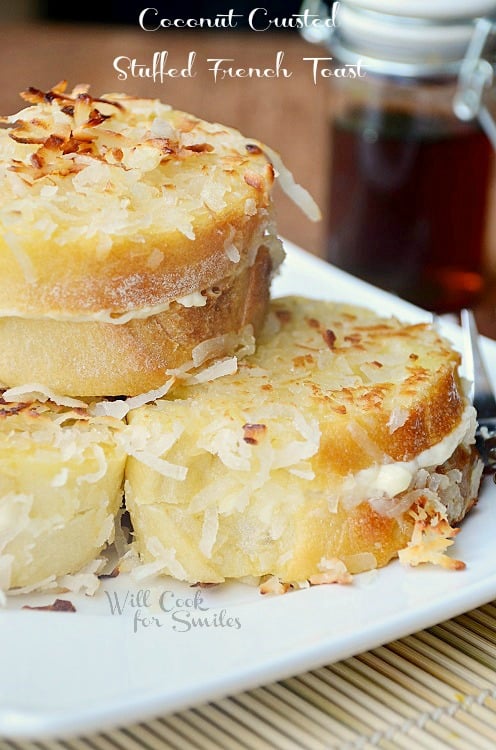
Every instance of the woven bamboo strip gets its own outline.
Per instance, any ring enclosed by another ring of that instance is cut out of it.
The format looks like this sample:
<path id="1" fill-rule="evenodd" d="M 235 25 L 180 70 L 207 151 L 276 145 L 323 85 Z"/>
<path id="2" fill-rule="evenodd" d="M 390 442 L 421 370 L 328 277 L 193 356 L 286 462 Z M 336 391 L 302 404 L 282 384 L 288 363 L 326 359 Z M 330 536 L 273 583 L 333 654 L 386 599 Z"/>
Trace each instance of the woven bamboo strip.
<path id="1" fill-rule="evenodd" d="M 413 637 L 417 640 L 428 646 L 436 652 L 439 659 L 445 658 L 449 660 L 450 669 L 465 679 L 472 680 L 480 689 L 491 688 L 494 684 L 494 669 L 487 665 L 487 661 L 480 658 L 480 652 L 475 645 L 471 646 L 460 639 L 456 639 L 446 628 L 442 633 L 443 637 L 438 636 L 440 632 L 424 631 Z M 466 653 L 467 649 L 470 653 Z"/>
<path id="2" fill-rule="evenodd" d="M 304 704 L 296 711 L 291 705 L 276 694 L 264 689 L 258 689 L 242 696 L 238 696 L 238 700 L 255 699 L 259 704 L 258 710 L 254 704 L 253 711 L 263 719 L 267 709 L 277 713 L 281 721 L 288 723 L 292 726 L 291 737 L 301 736 L 301 742 L 305 740 L 309 748 L 326 750 L 330 747 L 338 747 L 337 743 L 329 744 L 329 730 L 323 728 L 320 722 L 314 718 L 316 711 L 312 711 L 313 706 L 309 703 Z"/>
<path id="3" fill-rule="evenodd" d="M 396 726 L 386 725 L 382 731 L 377 730 L 366 735 L 373 745 L 377 745 L 380 737 L 384 735 L 386 739 L 394 737 L 395 741 L 399 747 L 410 747 L 414 750 L 422 746 L 419 741 L 420 734 L 422 734 L 423 742 L 423 746 L 428 746 L 433 744 L 426 733 L 421 732 L 415 725 L 410 722 L 407 727 L 403 727 L 401 717 L 395 717 L 397 720 Z M 451 740 L 451 730 L 444 730 L 435 726 L 434 722 L 430 722 L 438 735 L 440 735 L 446 740 Z M 379 705 L 378 709 L 382 714 L 384 710 L 384 705 Z M 350 743 L 349 747 L 359 746 L 360 744 Z M 413 738 L 403 733 L 408 731 Z M 305 679 L 309 676 L 305 674 Z M 357 709 L 354 704 L 353 709 Z M 435 744 L 439 747 L 439 743 Z"/>
<path id="4" fill-rule="evenodd" d="M 239 726 L 244 727 L 245 731 L 250 737 L 252 742 L 255 737 L 261 749 L 277 747 L 281 750 L 298 750 L 298 744 L 269 725 L 262 722 L 255 723 L 252 715 L 232 699 L 224 699 L 215 703 L 215 707 L 211 705 L 201 710 L 204 715 L 209 715 L 213 709 L 221 711 L 222 715 L 230 717 Z"/>
<path id="5" fill-rule="evenodd" d="M 203 750 L 217 750 L 219 743 L 208 737 L 181 714 L 172 715 L 153 722 L 154 730 L 166 741 L 171 742 L 171 735 L 174 740 L 174 748 L 177 746 L 179 750 L 185 747 L 191 746 Z M 244 749 L 247 745 L 238 743 L 236 740 L 230 740 L 234 750 Z"/>
<path id="6" fill-rule="evenodd" d="M 462 615 L 451 621 L 456 623 L 476 634 L 485 642 L 487 642 L 487 646 L 493 648 L 496 646 L 496 623 L 493 622 L 493 626 L 491 628 L 491 621 L 484 613 L 477 610 L 467 615 Z"/>
<path id="7" fill-rule="evenodd" d="M 131 737 L 135 740 L 136 748 L 143 748 L 147 750 L 164 750 L 164 747 L 173 750 L 181 750 L 184 746 L 184 739 L 180 737 L 175 733 L 169 732 L 166 737 L 158 735 L 154 732 L 151 724 L 146 725 L 142 724 L 132 727 L 128 730 Z M 215 745 L 214 743 L 209 743 L 208 747 L 213 749 Z M 204 746 L 201 744 L 197 746 L 203 750 Z M 166 741 L 167 745 L 164 744 Z"/>
<path id="8" fill-rule="evenodd" d="M 415 695 L 401 689 L 399 685 L 386 677 L 388 690 L 384 688 L 384 681 L 380 684 L 375 680 L 370 680 L 370 669 L 368 675 L 366 665 L 362 665 L 356 660 L 350 660 L 332 666 L 332 670 L 339 670 L 348 680 L 353 682 L 363 690 L 375 694 L 381 705 L 387 705 L 396 711 L 396 717 L 389 723 L 392 730 L 394 726 L 397 731 L 403 731 L 414 737 L 416 745 L 429 748 L 429 750 L 440 750 L 445 747 L 434 737 L 427 732 L 432 720 L 422 720 L 433 707 L 426 701 L 418 698 Z M 393 694 L 395 690 L 402 693 L 402 700 Z M 355 671 L 352 667 L 358 665 L 365 669 Z M 419 727 L 425 727 L 425 731 Z"/>
<path id="9" fill-rule="evenodd" d="M 337 705 L 332 705 L 332 717 L 336 720 L 338 727 L 338 736 L 344 741 L 351 740 L 367 731 L 367 727 L 360 722 L 356 721 L 351 725 L 347 722 L 348 714 Z M 290 678 L 282 683 L 289 689 L 306 700 L 310 701 L 322 711 L 330 713 L 330 704 L 322 695 L 317 694 L 300 679 L 296 678 Z"/>
<path id="10" fill-rule="evenodd" d="M 417 710 L 411 711 L 410 709 L 408 721 L 405 717 L 405 712 L 396 714 L 393 718 L 389 717 L 389 734 L 392 736 L 397 736 L 399 732 L 407 732 L 409 736 L 414 737 L 416 745 L 419 746 L 421 733 L 423 744 L 439 744 L 434 742 L 429 742 L 429 737 L 424 730 L 433 730 L 440 735 L 446 740 L 451 739 L 444 730 L 440 733 L 435 721 L 427 715 Z M 334 665 L 328 670 L 344 669 L 348 679 L 350 676 L 349 672 L 346 672 L 347 662 L 338 665 Z M 458 722 L 450 718 L 450 725 L 456 728 Z M 382 715 L 384 712 L 384 705 L 381 702 L 378 707 Z M 419 726 L 423 730 L 419 734 Z M 366 682 L 360 688 L 364 689 Z M 463 726 L 458 729 L 463 732 Z M 391 707 L 391 700 L 388 705 Z M 386 695 L 386 700 L 390 697 Z M 422 707 L 426 707 L 424 702 Z"/>
<path id="11" fill-rule="evenodd" d="M 368 670 L 367 675 L 373 675 L 372 680 L 391 685 L 396 694 L 404 697 L 408 700 L 416 700 L 422 702 L 417 705 L 422 706 L 425 713 L 433 708 L 449 705 L 450 699 L 433 691 L 432 686 L 426 686 L 412 670 L 408 671 L 408 663 L 396 656 L 386 651 L 380 657 L 377 652 L 369 652 L 361 655 L 353 660 L 353 666 L 357 669 Z M 387 654 L 390 658 L 390 662 L 383 656 Z M 404 664 L 406 672 L 402 669 Z"/>
<path id="12" fill-rule="evenodd" d="M 346 663 L 371 680 L 371 685 L 375 686 L 379 684 L 389 690 L 394 691 L 403 699 L 412 703 L 418 711 L 420 715 L 433 712 L 436 707 L 449 707 L 453 702 L 439 697 L 436 693 L 430 692 L 417 681 L 410 678 L 379 659 L 374 654 L 369 654 L 349 660 Z M 479 703 L 480 694 L 474 701 L 464 707 L 490 725 L 494 725 L 495 719 L 494 712 Z M 465 697 L 455 695 L 455 704 L 460 701 L 460 709 L 462 706 L 461 697 L 467 705 L 470 701 Z M 365 660 L 374 666 L 369 667 Z M 423 697 L 418 698 L 419 691 Z"/>
<path id="13" fill-rule="evenodd" d="M 476 748 L 479 750 L 494 750 L 494 743 L 490 740 L 488 740 L 476 729 L 471 728 L 466 720 L 464 709 L 459 709 L 452 713 L 444 714 L 439 717 L 438 723 L 456 736 L 465 741 L 466 746 Z M 431 724 L 430 728 L 434 733 L 436 725 Z"/>
<path id="14" fill-rule="evenodd" d="M 367 721 L 373 730 L 381 730 L 397 718 L 397 714 L 387 706 L 383 704 L 375 697 L 368 694 L 346 679 L 340 676 L 338 672 L 331 668 L 317 670 L 312 674 L 326 685 L 333 689 L 339 690 L 344 697 L 343 701 L 353 702 L 356 707 L 357 712 L 367 717 Z M 380 716 L 377 714 L 380 710 Z"/>
<path id="15" fill-rule="evenodd" d="M 430 674 L 430 661 L 425 662 L 426 670 L 420 669 L 415 663 L 415 659 L 422 661 L 424 656 L 405 646 L 403 642 L 396 642 L 388 647 L 381 647 L 370 654 L 360 655 L 360 660 L 364 659 L 380 669 L 380 662 L 377 662 L 378 654 L 389 665 L 389 669 L 393 668 L 393 675 L 397 676 L 394 669 L 403 673 L 403 684 L 409 685 L 417 691 L 420 682 L 424 685 L 423 692 L 425 696 L 425 688 L 432 691 L 430 695 L 434 705 L 428 717 L 434 721 L 433 725 L 429 723 L 429 729 L 444 741 L 455 742 L 456 738 L 446 737 L 446 733 L 442 728 L 442 724 L 448 724 L 448 732 L 454 731 L 463 737 L 468 731 L 464 726 L 466 719 L 462 712 L 462 706 L 457 699 L 457 694 L 453 692 L 449 678 L 446 683 L 440 679 L 438 666 L 433 664 L 435 675 Z M 403 653 L 398 655 L 397 650 Z M 410 679 L 407 677 L 410 670 Z M 410 659 L 405 658 L 406 654 Z"/>
<path id="16" fill-rule="evenodd" d="M 205 726 L 205 719 L 191 711 L 173 715 L 157 720 L 157 731 L 166 738 L 171 730 L 186 739 L 201 750 L 213 750 L 220 747 L 227 747 L 239 750 L 248 746 L 249 733 L 245 732 L 244 728 L 239 726 L 237 736 L 233 736 L 234 729 L 230 717 L 218 717 L 213 715 L 209 718 L 208 727 Z M 221 728 L 224 735 L 221 739 L 215 731 L 212 735 L 210 728 L 212 724 Z M 183 741 L 181 748 L 185 746 Z M 207 730 L 210 736 L 206 735 Z"/>
<path id="17" fill-rule="evenodd" d="M 421 713 L 426 713 L 434 708 L 446 705 L 447 701 L 430 690 L 409 675 L 404 673 L 395 666 L 386 662 L 375 654 L 370 653 L 348 660 L 347 663 L 350 667 L 369 681 L 371 685 L 378 686 L 385 690 L 387 696 L 391 694 L 396 698 Z"/>
<path id="18" fill-rule="evenodd" d="M 483 692 L 485 695 L 484 702 L 487 707 L 496 710 L 494 671 L 489 669 L 483 664 L 473 658 L 469 658 L 447 642 L 438 638 L 433 643 L 433 637 L 428 631 L 417 635 L 419 640 L 425 643 L 429 643 L 436 651 L 436 655 L 435 659 L 442 660 L 448 664 L 451 671 L 466 679 L 468 682 L 475 683 L 476 687 L 468 690 L 468 696 L 474 696 L 478 699 Z M 446 640 L 450 640 L 449 633 Z M 468 697 L 463 695 L 462 698 Z"/>
<path id="19" fill-rule="evenodd" d="M 324 710 L 315 704 L 311 699 L 311 695 L 306 699 L 290 690 L 286 685 L 279 683 L 265 687 L 265 691 L 275 696 L 287 705 L 289 711 L 298 716 L 304 716 L 314 727 L 314 731 L 319 731 L 319 735 L 326 739 L 329 748 L 339 747 L 345 739 L 343 739 L 343 725 L 336 720 L 330 713 L 328 705 Z M 348 733 L 348 740 L 355 735 L 350 730 L 346 729 Z"/>
<path id="20" fill-rule="evenodd" d="M 415 727 L 409 734 L 414 740 L 417 750 L 421 748 L 424 750 L 448 750 L 447 744 L 432 734 L 426 726 L 424 729 L 419 729 Z M 401 737 L 401 734 L 397 733 L 393 736 L 396 741 Z"/>
<path id="21" fill-rule="evenodd" d="M 119 747 L 112 739 L 111 737 L 108 737 L 104 734 L 100 734 L 98 735 L 92 735 L 89 739 L 89 743 L 92 750 L 115 750 Z M 88 745 L 83 744 L 81 747 L 81 750 L 88 750 Z M 72 743 L 73 741 L 67 744 L 70 750 L 73 750 Z M 83 743 L 86 741 L 82 740 L 80 741 Z"/>
<path id="22" fill-rule="evenodd" d="M 300 727 L 289 712 L 281 713 L 280 707 L 277 702 L 273 700 L 261 701 L 251 693 L 246 693 L 236 697 L 236 701 L 248 711 L 251 713 L 253 722 L 261 723 L 262 732 L 263 734 L 264 722 L 268 723 L 277 730 L 287 736 L 292 741 L 297 743 L 300 747 L 304 747 L 310 750 L 326 750 L 326 744 L 314 736 L 313 728 L 309 727 L 305 730 Z"/>
<path id="23" fill-rule="evenodd" d="M 49 743 L 43 743 L 43 750 L 67 750 L 89 750 L 89 746 L 93 750 L 97 747 L 96 741 L 99 739 L 94 737 L 90 737 L 86 739 L 78 738 L 68 740 L 59 746 L 52 745 Z M 115 745 L 109 744 L 108 746 L 111 750 L 115 750 Z"/>
<path id="24" fill-rule="evenodd" d="M 468 656 L 489 667 L 494 671 L 496 668 L 496 633 L 494 634 L 495 642 L 491 643 L 480 631 L 480 626 L 477 628 L 469 629 L 460 623 L 455 621 L 451 621 L 439 626 L 431 627 L 430 632 L 439 637 L 461 651 Z"/>
<path id="25" fill-rule="evenodd" d="M 486 613 L 492 618 L 493 622 L 496 621 L 496 604 L 493 602 L 487 604 L 483 606 L 479 609 Z"/>
<path id="26" fill-rule="evenodd" d="M 194 721 L 196 728 L 202 731 L 208 732 L 210 738 L 218 742 L 220 747 L 224 747 L 226 742 L 233 741 L 240 743 L 249 747 L 253 737 L 253 732 L 242 723 L 236 721 L 228 714 L 223 709 L 220 702 L 207 706 L 203 706 L 188 712 L 188 720 Z M 262 738 L 260 744 L 261 750 L 268 750 L 272 747 L 270 742 Z M 223 728 L 223 737 L 219 733 L 219 726 Z"/>
<path id="27" fill-rule="evenodd" d="M 453 688 L 448 684 L 442 681 L 441 677 L 432 675 L 429 670 L 429 662 L 427 662 L 427 669 L 408 658 L 408 649 L 402 649 L 402 642 L 395 642 L 387 647 L 380 647 L 371 652 L 404 674 L 404 678 L 409 681 L 412 686 L 420 685 L 431 694 L 434 699 L 436 694 L 439 698 L 443 698 L 448 704 L 453 700 Z M 367 653 L 360 658 L 368 657 Z"/>
<path id="28" fill-rule="evenodd" d="M 405 748 L 412 748 L 412 750 L 418 750 L 422 747 L 422 750 L 446 750 L 446 743 L 442 742 L 438 739 L 429 733 L 427 729 L 422 729 L 414 727 L 406 733 L 398 732 L 391 733 L 392 740 L 398 747 Z"/>
<path id="29" fill-rule="evenodd" d="M 475 623 L 483 628 L 484 637 L 487 637 L 492 643 L 496 643 L 496 624 L 494 619 L 481 609 L 474 610 L 469 613 L 460 616 L 455 620 L 463 624 L 467 624 L 468 627 L 473 626 Z"/>
<path id="30" fill-rule="evenodd" d="M 487 680 L 478 680 L 475 674 L 470 680 L 470 674 L 453 660 L 449 660 L 442 650 L 438 650 L 429 646 L 416 636 L 410 636 L 399 642 L 395 642 L 387 648 L 403 656 L 429 674 L 446 684 L 459 693 L 468 694 L 476 694 L 481 690 L 491 687 Z"/>
<path id="31" fill-rule="evenodd" d="M 332 707 L 332 711 L 335 715 L 335 708 L 341 709 L 342 720 L 352 729 L 358 733 L 368 736 L 371 732 L 384 730 L 387 726 L 387 723 L 382 717 L 378 716 L 363 706 L 353 702 L 347 694 L 341 692 L 338 688 L 331 685 L 322 680 L 319 674 L 309 673 L 299 677 L 298 680 L 320 694 L 328 703 Z"/>
<path id="32" fill-rule="evenodd" d="M 403 731 L 407 731 L 408 722 L 415 721 L 426 728 L 422 736 L 422 745 L 431 750 L 444 750 L 447 746 L 427 731 L 432 721 L 424 718 L 434 711 L 438 705 L 447 706 L 447 702 L 430 693 L 420 685 L 409 679 L 400 672 L 370 653 L 360 657 L 352 658 L 343 663 L 333 665 L 332 669 L 340 668 L 344 665 L 350 670 L 355 672 L 364 679 L 364 689 L 371 691 L 381 691 L 376 695 L 398 711 L 398 723 Z M 423 695 L 432 696 L 437 700 L 434 706 Z M 397 680 L 406 677 L 405 681 L 410 689 L 408 689 Z M 364 662 L 364 657 L 374 664 L 374 669 Z M 423 697 L 420 697 L 412 687 L 419 689 Z M 401 700 L 399 705 L 395 702 Z"/>
<path id="33" fill-rule="evenodd" d="M 110 735 L 116 743 L 119 750 L 137 750 L 136 746 L 136 742 L 134 738 L 130 735 L 127 728 L 118 730 L 117 730 Z M 145 750 L 146 746 L 141 746 L 141 750 Z"/>
<path id="34" fill-rule="evenodd" d="M 428 707 L 427 702 L 422 702 L 422 706 L 413 706 L 401 699 L 398 694 L 394 692 L 397 687 L 393 684 L 389 684 L 390 690 L 386 690 L 384 686 L 372 681 L 362 673 L 353 669 L 353 665 L 348 662 L 341 662 L 331 667 L 332 672 L 340 675 L 356 688 L 373 697 L 380 705 L 387 706 L 393 713 L 393 718 L 397 721 L 399 717 L 402 720 L 413 718 Z"/>

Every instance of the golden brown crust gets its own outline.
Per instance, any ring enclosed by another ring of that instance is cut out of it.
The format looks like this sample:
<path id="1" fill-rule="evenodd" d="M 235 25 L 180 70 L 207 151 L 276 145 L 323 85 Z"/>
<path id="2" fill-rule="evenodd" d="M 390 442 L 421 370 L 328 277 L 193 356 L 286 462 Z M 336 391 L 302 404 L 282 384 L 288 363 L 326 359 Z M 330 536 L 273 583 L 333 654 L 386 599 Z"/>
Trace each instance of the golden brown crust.
<path id="1" fill-rule="evenodd" d="M 342 475 L 365 468 L 371 464 L 371 454 L 363 449 L 360 438 L 345 428 L 350 414 L 372 439 L 378 450 L 395 461 L 407 461 L 438 442 L 458 425 L 465 406 L 458 374 L 451 365 L 443 366 L 425 379 L 420 390 L 412 397 L 405 423 L 392 432 L 388 424 L 391 412 L 385 405 L 382 413 L 377 409 L 361 412 L 363 401 L 355 395 L 355 402 L 351 408 L 349 404 L 346 415 L 335 413 L 332 420 L 324 423 L 321 448 L 318 460 L 319 469 L 326 467 L 337 474 Z"/>
<path id="2" fill-rule="evenodd" d="M 213 294 L 206 294 L 207 301 L 204 307 L 186 307 L 173 302 L 168 310 L 159 314 L 117 325 L 97 322 L 77 323 L 47 319 L 0 318 L 0 382 L 10 386 L 39 383 L 57 392 L 75 396 L 135 395 L 161 386 L 167 378 L 166 370 L 179 367 L 190 359 L 192 349 L 203 341 L 223 334 L 240 332 L 243 327 L 251 323 L 257 332 L 263 322 L 269 298 L 271 266 L 270 254 L 262 247 L 253 265 L 245 268 L 243 272 L 218 282 Z"/>
<path id="3" fill-rule="evenodd" d="M 273 306 L 281 328 L 277 335 L 281 342 L 305 353 L 305 359 L 292 357 L 293 368 L 306 388 L 311 412 L 329 415 L 321 422 L 322 441 L 317 465 L 341 476 L 365 468 L 374 461 L 374 451 L 396 461 L 407 461 L 438 442 L 458 424 L 465 406 L 458 370 L 460 357 L 432 326 L 425 324 L 403 325 L 393 319 L 380 319 L 374 313 L 352 306 L 315 301 L 294 297 L 274 301 Z M 349 362 L 356 380 L 344 385 L 338 379 L 330 382 L 318 365 L 319 351 L 328 354 L 331 374 L 334 361 L 341 357 Z M 372 453 L 363 447 L 362 430 L 373 443 Z M 395 410 L 403 414 L 403 423 L 394 424 L 390 421 Z M 350 420 L 358 426 L 358 430 L 349 430 Z"/>
<path id="4" fill-rule="evenodd" d="M 29 238 L 23 243 L 23 249 L 29 254 L 32 276 L 27 277 L 4 239 L 0 235 L 0 255 L 2 266 L 2 278 L 0 282 L 0 314 L 23 315 L 34 318 L 46 316 L 73 318 L 103 311 L 116 315 L 146 307 L 162 304 L 208 288 L 227 276 L 242 272 L 252 261 L 257 248 L 263 241 L 264 222 L 259 215 L 250 217 L 243 214 L 240 204 L 212 220 L 210 215 L 197 224 L 196 237 L 192 241 L 178 231 L 115 239 L 109 253 L 103 255 L 93 252 L 89 241 L 59 247 L 42 239 L 34 230 L 28 230 Z M 235 237 L 235 245 L 240 254 L 240 259 L 236 264 L 226 255 L 225 246 L 231 237 Z"/>
<path id="5" fill-rule="evenodd" d="M 6 127 L 0 130 L 0 253 L 0 315 L 59 316 L 105 311 L 116 313 L 163 303 L 201 290 L 249 265 L 269 222 L 274 171 L 265 153 L 236 131 L 175 110 L 159 102 L 113 94 L 93 100 L 84 85 L 67 94 L 61 84 L 45 94 L 30 88 L 23 96 L 31 105 L 16 115 L 2 119 Z"/>
<path id="6" fill-rule="evenodd" d="M 204 340 L 240 331 L 247 323 L 259 328 L 267 306 L 270 278 L 284 255 L 274 232 L 271 193 L 275 172 L 266 154 L 237 131 L 172 109 L 158 101 L 112 94 L 92 99 L 85 84 L 67 93 L 65 81 L 46 92 L 31 88 L 21 94 L 30 106 L 11 117 L 1 118 L 5 127 L 0 130 L 0 381 L 10 387 L 35 382 L 61 393 L 78 396 L 135 395 L 161 386 L 168 370 L 183 366 L 190 358 L 192 349 Z"/>

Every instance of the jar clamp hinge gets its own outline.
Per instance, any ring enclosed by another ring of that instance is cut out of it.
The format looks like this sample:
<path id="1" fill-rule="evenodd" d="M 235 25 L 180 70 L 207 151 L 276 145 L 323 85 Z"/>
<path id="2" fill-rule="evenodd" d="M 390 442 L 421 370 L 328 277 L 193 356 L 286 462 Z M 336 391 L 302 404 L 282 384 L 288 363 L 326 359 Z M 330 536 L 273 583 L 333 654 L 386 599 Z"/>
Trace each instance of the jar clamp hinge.
<path id="1" fill-rule="evenodd" d="M 459 82 L 453 105 L 454 111 L 458 118 L 465 121 L 473 120 L 477 118 L 496 151 L 496 122 L 486 103 L 494 78 L 494 69 L 493 64 L 489 58 L 494 57 L 495 50 L 496 24 L 487 19 L 481 18 L 476 23 L 473 35 L 459 73 Z"/>

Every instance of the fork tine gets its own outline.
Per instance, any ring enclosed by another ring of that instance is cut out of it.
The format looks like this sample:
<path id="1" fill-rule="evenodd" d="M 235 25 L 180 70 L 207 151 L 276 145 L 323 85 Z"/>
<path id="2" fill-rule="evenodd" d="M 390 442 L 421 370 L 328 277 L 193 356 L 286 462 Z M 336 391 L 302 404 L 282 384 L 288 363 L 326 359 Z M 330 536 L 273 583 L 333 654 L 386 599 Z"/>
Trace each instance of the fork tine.
<path id="1" fill-rule="evenodd" d="M 460 313 L 465 342 L 465 361 L 467 374 L 473 383 L 473 403 L 477 411 L 479 423 L 486 419 L 496 419 L 496 401 L 491 383 L 480 351 L 478 340 L 478 333 L 473 312 L 464 308 Z"/>

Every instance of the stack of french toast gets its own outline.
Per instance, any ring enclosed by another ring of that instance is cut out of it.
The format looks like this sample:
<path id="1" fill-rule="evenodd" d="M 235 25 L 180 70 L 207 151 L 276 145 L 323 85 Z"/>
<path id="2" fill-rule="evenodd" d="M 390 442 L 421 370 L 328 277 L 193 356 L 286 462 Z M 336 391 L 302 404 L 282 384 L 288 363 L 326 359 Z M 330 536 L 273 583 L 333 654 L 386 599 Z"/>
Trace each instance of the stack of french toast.
<path id="1" fill-rule="evenodd" d="M 22 94 L 27 106 L 14 116 L 4 117 L 0 137 L 0 446 L 0 590 L 30 590 L 100 573 L 103 552 L 113 541 L 125 508 L 131 523 L 131 554 L 143 570 L 194 583 L 218 583 L 229 579 L 260 580 L 264 591 L 350 580 L 353 574 L 383 566 L 395 557 L 414 566 L 424 561 L 458 569 L 464 564 L 446 555 L 458 523 L 477 500 L 482 466 L 474 447 L 475 413 L 463 392 L 459 356 L 430 324 L 405 324 L 360 307 L 297 297 L 270 300 L 271 281 L 285 255 L 275 227 L 272 190 L 276 178 L 313 219 L 319 213 L 306 191 L 295 184 L 275 152 L 228 127 L 204 121 L 155 101 L 113 94 L 94 99 L 83 85 L 68 93 L 64 82 L 45 93 L 32 87 Z"/>

